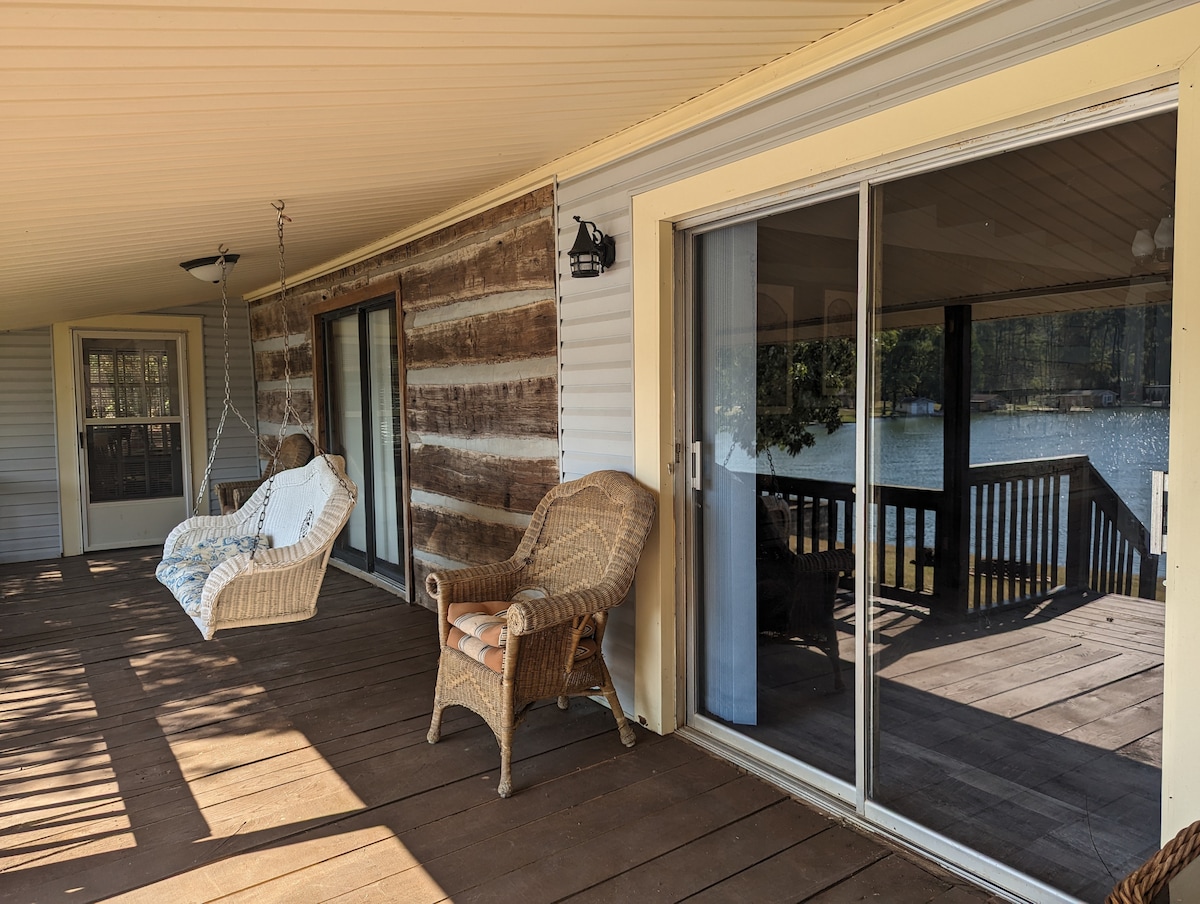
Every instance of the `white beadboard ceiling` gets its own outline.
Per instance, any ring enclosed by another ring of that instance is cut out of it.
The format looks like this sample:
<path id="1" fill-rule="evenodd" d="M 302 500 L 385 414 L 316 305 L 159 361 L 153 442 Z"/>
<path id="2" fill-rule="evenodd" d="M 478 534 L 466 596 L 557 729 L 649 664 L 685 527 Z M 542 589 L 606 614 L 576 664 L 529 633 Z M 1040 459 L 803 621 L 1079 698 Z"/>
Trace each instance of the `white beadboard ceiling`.
<path id="1" fill-rule="evenodd" d="M 22 329 L 68 319 L 181 305 L 213 298 L 215 289 L 186 275 L 177 264 L 227 247 L 242 256 L 228 283 L 233 296 L 260 290 L 278 280 L 274 200 L 286 202 L 288 273 L 301 273 L 393 235 L 580 148 L 658 114 L 889 6 L 887 0 L 618 0 L 588 4 L 556 0 L 273 0 L 211 4 L 189 0 L 25 0 L 3 0 L 0 17 L 0 330 Z"/>

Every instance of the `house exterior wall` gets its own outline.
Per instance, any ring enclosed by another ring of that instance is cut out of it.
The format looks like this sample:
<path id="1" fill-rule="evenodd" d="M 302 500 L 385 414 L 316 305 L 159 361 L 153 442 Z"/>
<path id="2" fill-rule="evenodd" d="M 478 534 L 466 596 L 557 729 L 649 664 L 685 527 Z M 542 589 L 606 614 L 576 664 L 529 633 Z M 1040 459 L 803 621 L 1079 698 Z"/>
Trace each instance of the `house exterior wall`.
<path id="1" fill-rule="evenodd" d="M 1081 4 L 1064 0 L 948 5 L 945 19 L 889 45 L 870 33 L 871 20 L 864 22 L 857 46 L 870 50 L 858 56 L 829 54 L 830 62 L 823 66 L 815 44 L 810 55 L 796 54 L 794 76 L 777 89 L 739 107 L 695 123 L 583 173 L 559 177 L 558 269 L 562 295 L 562 425 L 564 474 L 569 478 L 597 466 L 633 471 L 634 441 L 644 442 L 662 469 L 651 483 L 652 487 L 667 479 L 665 450 L 674 445 L 673 427 L 649 416 L 639 435 L 635 427 L 635 392 L 649 396 L 644 412 L 671 398 L 671 390 L 643 373 L 635 384 L 635 345 L 674 342 L 669 325 L 655 336 L 634 338 L 633 237 L 632 203 L 637 195 L 764 152 L 921 97 L 947 91 L 980 76 L 1129 25 L 1185 3 L 1115 2 Z M 624 705 L 656 730 L 669 731 L 677 723 L 674 618 L 635 603 L 613 613 L 606 654 Z M 617 262 L 598 279 L 570 279 L 567 255 L 577 228 L 572 216 L 591 220 L 616 240 Z M 660 553 L 673 561 L 673 527 L 661 517 L 641 573 L 668 574 Z M 721 203 L 763 204 L 788 184 L 740 197 L 731 189 L 719 194 Z M 674 581 L 649 589 L 641 578 L 637 595 L 675 595 Z M 641 636 L 640 665 L 635 670 L 633 638 Z M 663 645 L 652 653 L 647 645 L 652 636 Z M 631 701 L 627 688 L 640 684 Z M 659 238 L 673 254 L 667 234 Z"/>
<path id="2" fill-rule="evenodd" d="M 680 599 L 675 524 L 684 503 L 676 473 L 675 349 L 677 291 L 683 275 L 676 270 L 675 230 L 717 211 L 753 210 L 820 185 L 856 185 L 861 174 L 969 153 L 992 136 L 1045 123 L 1067 128 L 1078 110 L 1100 114 L 1122 98 L 1154 92 L 1151 102 L 1172 106 L 1177 93 L 1179 118 L 1173 382 L 1186 386 L 1200 357 L 1190 326 L 1200 273 L 1185 251 L 1200 209 L 1200 182 L 1184 161 L 1195 159 L 1200 133 L 1200 99 L 1195 95 L 1200 28 L 1200 8 L 1193 4 L 1103 4 L 1012 3 L 992 5 L 993 14 L 931 30 L 922 66 L 895 87 L 887 79 L 889 50 L 861 64 L 876 69 L 875 90 L 839 105 L 819 102 L 829 85 L 849 76 L 855 66 L 813 77 L 810 106 L 802 90 L 775 113 L 795 131 L 749 152 L 735 140 L 719 143 L 732 120 L 752 135 L 758 107 L 722 117 L 713 128 L 714 145 L 698 148 L 695 135 L 679 136 L 674 167 L 652 147 L 626 163 L 646 163 L 640 176 L 619 164 L 561 184 L 560 223 L 576 213 L 594 219 L 577 199 L 590 199 L 591 210 L 619 210 L 623 194 L 631 208 L 631 280 L 633 407 L 631 420 L 636 475 L 660 495 L 660 519 L 642 562 L 637 584 L 636 716 L 665 732 L 682 720 L 683 669 L 678 652 Z M 1167 837 L 1200 814 L 1200 784 L 1186 765 L 1200 750 L 1200 731 L 1187 713 L 1188 691 L 1200 678 L 1185 639 L 1200 635 L 1200 617 L 1186 603 L 1190 589 L 1200 584 L 1200 570 L 1177 556 L 1169 566 L 1164 741 L 1163 836 Z M 1185 462 L 1200 454 L 1196 415 L 1175 404 L 1170 458 Z M 1194 481 L 1172 499 L 1172 511 L 1193 511 Z M 1009 12 L 1032 17 L 1012 33 L 996 31 Z M 1200 523 L 1172 523 L 1172 542 L 1200 531 Z M 958 52 L 940 41 L 956 32 L 955 46 L 976 49 Z M 614 298 L 628 290 L 615 279 L 611 286 Z M 782 94 L 763 103 L 783 104 Z M 842 84 L 853 95 L 854 79 Z M 564 369 L 572 364 L 564 347 Z M 923 74 L 924 88 L 912 85 Z"/>
<path id="3" fill-rule="evenodd" d="M 288 294 L 286 317 L 277 296 L 251 302 L 251 319 L 259 387 L 259 425 L 267 437 L 277 435 L 282 414 L 279 360 L 286 330 L 290 352 L 295 408 L 310 424 L 313 416 L 312 312 L 337 309 L 340 297 L 351 304 L 399 290 L 401 308 L 413 577 L 410 600 L 433 606 L 424 589 L 425 575 L 438 568 L 498 561 L 512 554 L 538 501 L 559 480 L 558 321 L 554 267 L 553 186 L 545 186 L 461 222 L 304 285 Z"/>
<path id="4" fill-rule="evenodd" d="M 688 124 L 612 160 L 575 174 L 567 160 L 558 185 L 558 267 L 562 298 L 562 426 L 564 475 L 569 478 L 597 466 L 634 471 L 635 443 L 642 443 L 658 466 L 654 475 L 638 474 L 655 488 L 669 479 L 666 453 L 678 439 L 660 406 L 672 399 L 671 375 L 636 373 L 635 353 L 674 342 L 671 323 L 635 339 L 632 199 L 643 193 L 764 152 L 924 96 L 949 91 L 976 78 L 1125 27 L 1186 3 L 1130 2 L 1126 0 L 1084 4 L 1062 0 L 1020 0 L 1016 2 L 943 4 L 942 18 L 887 44 L 886 31 L 872 32 L 874 24 L 899 32 L 905 10 L 895 22 L 881 15 L 794 56 L 791 72 L 771 72 L 778 84 L 735 109 L 720 109 L 704 120 L 705 97 L 698 99 Z M 671 731 L 678 721 L 673 568 L 674 536 L 669 494 L 646 553 L 633 601 L 614 613 L 606 641 L 606 655 L 624 706 L 657 731 Z M 575 215 L 593 221 L 616 241 L 616 263 L 598 279 L 570 279 L 566 253 L 576 237 Z M 785 183 L 742 196 L 731 185 L 706 203 L 762 205 L 780 191 L 796 187 Z M 665 602 L 671 612 L 635 603 L 648 594 Z M 636 394 L 647 419 L 635 428 Z M 654 238 L 673 254 L 669 233 Z M 846 160 L 869 157 L 867 151 L 847 151 Z M 793 180 L 801 182 L 812 171 L 798 169 Z"/>
<path id="5" fill-rule="evenodd" d="M 29 561 L 82 551 L 78 527 L 78 486 L 68 486 L 60 477 L 64 462 L 59 461 L 61 421 L 73 423 L 75 389 L 73 378 L 61 375 L 56 384 L 51 328 L 0 333 L 0 562 Z M 204 448 L 212 448 L 224 398 L 224 340 L 220 302 L 207 303 L 146 313 L 202 317 L 205 413 L 200 428 L 205 439 Z M 239 303 L 231 305 L 229 328 L 231 399 L 248 418 L 253 417 L 252 375 L 249 364 L 249 327 L 245 308 Z M 211 481 L 247 479 L 258 475 L 254 437 L 230 415 L 213 466 Z M 120 317 L 121 328 L 137 329 L 136 314 Z M 204 459 L 193 463 L 193 477 L 197 487 L 205 465 Z M 220 511 L 210 491 L 210 512 Z M 77 469 L 77 456 L 72 455 L 68 470 Z M 104 317 L 92 323 L 103 325 Z"/>

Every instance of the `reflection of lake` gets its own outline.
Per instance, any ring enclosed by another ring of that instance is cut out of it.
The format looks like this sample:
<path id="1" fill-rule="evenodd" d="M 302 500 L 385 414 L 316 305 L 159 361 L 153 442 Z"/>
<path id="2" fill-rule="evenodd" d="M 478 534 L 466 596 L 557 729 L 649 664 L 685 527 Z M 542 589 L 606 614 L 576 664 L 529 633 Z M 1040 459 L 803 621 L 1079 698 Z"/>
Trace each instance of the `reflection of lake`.
<path id="1" fill-rule="evenodd" d="M 1170 410 L 1133 407 L 1076 412 L 978 413 L 971 417 L 971 463 L 977 464 L 1085 454 L 1145 526 L 1150 523 L 1151 471 L 1167 469 Z M 941 488 L 943 418 L 938 417 L 874 418 L 873 427 L 878 482 L 889 485 Z M 815 428 L 816 445 L 793 457 L 775 448 L 771 454 L 777 474 L 853 483 L 857 424 L 851 423 L 828 435 L 820 428 Z M 750 457 L 733 453 L 729 466 L 749 471 Z M 758 473 L 772 473 L 766 453 L 759 457 Z"/>

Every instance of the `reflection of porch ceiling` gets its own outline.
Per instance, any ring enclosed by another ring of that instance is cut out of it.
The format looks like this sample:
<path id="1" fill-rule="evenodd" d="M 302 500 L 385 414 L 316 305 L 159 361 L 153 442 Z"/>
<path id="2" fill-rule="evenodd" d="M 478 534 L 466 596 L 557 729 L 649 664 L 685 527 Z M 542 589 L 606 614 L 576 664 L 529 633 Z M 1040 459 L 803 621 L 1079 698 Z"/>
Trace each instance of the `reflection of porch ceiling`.
<path id="1" fill-rule="evenodd" d="M 975 321 L 1063 312 L 1155 304 L 1170 298 L 1171 261 L 1137 262 L 1130 247 L 1139 228 L 1152 231 L 1173 209 L 1176 115 L 1167 113 L 1005 153 L 886 184 L 880 188 L 883 232 L 881 321 L 884 328 L 941 324 L 945 305 L 967 304 Z M 854 285 L 857 271 L 857 224 L 841 201 L 769 217 L 759 225 L 760 281 L 794 291 L 797 338 L 852 335 L 850 326 L 824 322 L 829 289 Z"/>

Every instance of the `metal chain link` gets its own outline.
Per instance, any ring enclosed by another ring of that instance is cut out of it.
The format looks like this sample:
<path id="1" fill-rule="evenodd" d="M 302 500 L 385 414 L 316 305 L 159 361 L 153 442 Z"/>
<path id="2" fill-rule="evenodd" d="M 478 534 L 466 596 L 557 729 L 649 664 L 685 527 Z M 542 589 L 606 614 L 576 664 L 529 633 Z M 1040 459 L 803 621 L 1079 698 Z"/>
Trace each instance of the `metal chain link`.
<path id="1" fill-rule="evenodd" d="M 232 410 L 247 429 L 256 439 L 256 444 L 261 446 L 262 442 L 256 429 L 250 425 L 232 400 L 230 370 L 229 326 L 226 254 L 229 250 L 220 245 L 218 250 L 221 273 L 222 331 L 224 346 L 223 372 L 224 376 L 224 396 L 222 410 L 212 444 L 204 473 L 193 507 L 192 515 L 197 515 L 210 483 L 212 470 L 229 411 Z"/>
<path id="2" fill-rule="evenodd" d="M 277 471 L 277 460 L 291 418 L 313 445 L 315 453 L 325 460 L 331 472 L 354 501 L 357 494 L 327 458 L 319 440 L 304 422 L 293 405 L 290 358 L 290 337 L 291 333 L 287 300 L 286 250 L 285 239 L 285 222 L 291 222 L 291 218 L 284 215 L 285 202 L 281 200 L 272 204 L 277 213 L 277 238 L 280 294 L 279 299 L 283 337 L 284 395 L 283 412 L 274 451 L 271 457 L 269 473 L 255 533 L 255 545 L 250 554 L 252 561 L 258 549 Z"/>

